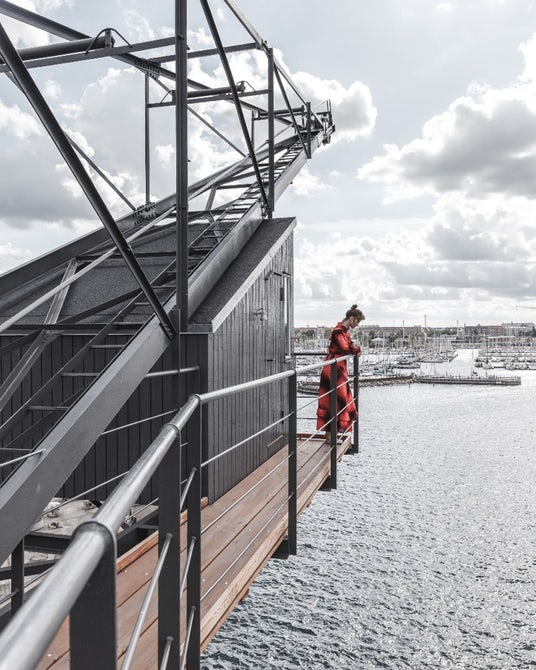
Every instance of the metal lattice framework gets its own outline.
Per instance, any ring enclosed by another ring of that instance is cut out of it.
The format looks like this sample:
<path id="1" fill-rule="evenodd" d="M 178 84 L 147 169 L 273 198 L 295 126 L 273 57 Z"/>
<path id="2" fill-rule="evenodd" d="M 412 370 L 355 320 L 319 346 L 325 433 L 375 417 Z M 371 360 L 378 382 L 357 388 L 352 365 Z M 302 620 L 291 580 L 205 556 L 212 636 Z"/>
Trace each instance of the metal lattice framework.
<path id="1" fill-rule="evenodd" d="M 205 298 L 257 227 L 272 216 L 277 200 L 319 145 L 329 142 L 334 129 L 329 102 L 322 111 L 313 111 L 267 45 L 233 0 L 224 3 L 243 30 L 248 43 L 224 45 L 208 0 L 199 0 L 214 46 L 203 51 L 187 51 L 186 0 L 175 2 L 175 36 L 132 44 L 117 44 L 116 31 L 108 28 L 93 37 L 4 0 L 0 0 L 0 69 L 26 97 L 103 226 L 0 277 L 0 356 L 21 350 L 20 358 L 1 382 L 0 391 L 0 564 L 15 551 L 38 516 L 162 355 L 188 328 L 188 318 Z M 145 82 L 145 159 L 145 202 L 138 206 L 108 178 L 106 172 L 63 129 L 32 76 L 32 69 L 96 59 L 115 59 L 138 71 Z M 158 200 L 151 198 L 150 111 L 162 107 L 174 107 L 176 163 L 176 192 Z M 237 156 L 226 166 L 196 181 L 188 181 L 188 123 L 200 122 Z M 36 360 L 48 356 L 57 337 L 84 332 L 86 337 L 65 361 L 55 364 L 42 385 L 15 402 Z M 234 78 L 230 55 L 249 51 L 263 54 L 266 61 L 265 86 L 257 91 Z M 17 50 L 3 26 L 2 15 L 45 31 L 57 41 L 42 47 Z M 188 77 L 188 65 L 193 61 L 217 58 L 226 79 L 221 86 L 210 87 Z M 225 103 L 232 109 L 241 140 L 216 127 L 197 109 Z M 115 218 L 102 193 L 102 188 L 111 189 L 130 211 Z M 151 93 L 156 86 L 162 92 L 159 101 Z"/>

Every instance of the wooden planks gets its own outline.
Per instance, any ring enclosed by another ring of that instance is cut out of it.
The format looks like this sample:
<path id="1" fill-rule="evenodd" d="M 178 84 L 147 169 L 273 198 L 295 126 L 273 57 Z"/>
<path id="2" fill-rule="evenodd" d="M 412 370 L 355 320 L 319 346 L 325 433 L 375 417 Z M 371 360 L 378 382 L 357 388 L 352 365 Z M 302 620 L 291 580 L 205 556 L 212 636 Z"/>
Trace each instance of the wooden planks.
<path id="1" fill-rule="evenodd" d="M 202 512 L 202 560 L 201 647 L 205 648 L 234 608 L 245 596 L 251 584 L 285 537 L 287 526 L 287 449 L 283 448 L 213 504 L 205 506 Z M 124 655 L 143 599 L 157 560 L 158 550 L 156 532 L 118 560 L 117 596 L 118 610 L 118 659 Z M 300 435 L 298 454 L 298 514 L 306 508 L 329 474 L 329 449 L 322 438 L 309 439 Z M 133 667 L 145 670 L 157 667 L 157 599 L 155 595 L 148 611 Z M 61 670 L 69 668 L 69 645 L 68 622 L 66 620 L 38 666 L 39 670 Z M 346 438 L 338 443 L 339 460 L 350 446 L 350 439 Z M 181 521 L 181 548 L 186 546 L 186 525 L 184 517 Z M 184 629 L 185 616 L 183 604 L 181 620 Z"/>

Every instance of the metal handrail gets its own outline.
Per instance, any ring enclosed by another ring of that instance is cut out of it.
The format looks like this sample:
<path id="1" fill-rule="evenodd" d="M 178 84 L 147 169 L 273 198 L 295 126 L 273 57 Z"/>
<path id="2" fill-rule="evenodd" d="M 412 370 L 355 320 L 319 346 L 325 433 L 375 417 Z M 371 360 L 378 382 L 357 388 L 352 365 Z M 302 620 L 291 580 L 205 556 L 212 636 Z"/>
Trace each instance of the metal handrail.
<path id="1" fill-rule="evenodd" d="M 32 598 L 14 616 L 0 636 L 0 670 L 26 670 L 37 664 L 79 596 L 93 572 L 107 550 L 109 536 L 115 536 L 125 517 L 196 410 L 209 401 L 226 397 L 295 376 L 304 371 L 323 367 L 352 357 L 348 355 L 302 368 L 289 370 L 256 380 L 201 394 L 193 394 L 171 420 L 163 426 L 155 439 L 141 456 L 89 523 L 80 525 L 71 542 L 62 556 L 44 579 Z M 32 644 L 27 643 L 30 636 Z"/>

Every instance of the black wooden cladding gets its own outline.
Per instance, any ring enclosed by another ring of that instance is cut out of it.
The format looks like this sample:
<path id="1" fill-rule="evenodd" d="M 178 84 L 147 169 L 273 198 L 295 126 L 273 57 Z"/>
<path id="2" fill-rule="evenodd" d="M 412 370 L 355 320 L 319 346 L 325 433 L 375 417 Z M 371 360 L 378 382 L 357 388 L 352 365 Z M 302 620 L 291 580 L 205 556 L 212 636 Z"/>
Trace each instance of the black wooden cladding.
<path id="1" fill-rule="evenodd" d="M 74 496 L 127 471 L 156 436 L 163 424 L 169 419 L 170 415 L 114 432 L 100 438 L 86 457 L 75 470 L 58 493 L 62 497 Z M 2 424 L 29 398 L 90 339 L 90 335 L 60 335 L 48 345 L 1 413 Z M 109 426 L 108 430 L 176 409 L 171 377 L 157 377 L 143 380 Z M 5 462 L 19 455 L 9 448 L 13 445 L 16 449 L 33 448 L 50 428 L 50 424 L 30 439 L 14 442 L 23 432 L 38 424 L 45 412 L 32 410 L 21 425 L 6 435 L 0 444 L 0 461 Z M 67 376 L 37 404 L 60 408 L 68 397 L 91 382 L 91 378 Z M 91 349 L 79 372 L 91 372 L 102 369 L 118 353 L 118 349 L 110 348 Z M 0 375 L 4 380 L 20 358 L 23 347 L 18 347 L 0 356 Z M 103 500 L 117 483 L 113 483 L 87 495 L 89 499 Z M 171 351 L 154 366 L 154 371 L 171 368 Z M 142 502 L 149 502 L 156 497 L 157 486 L 155 481 L 144 493 Z M 120 345 L 126 342 L 127 336 L 115 335 L 107 338 L 106 345 Z M 0 348 L 15 342 L 20 338 L 13 336 L 3 336 L 0 340 Z M 8 465 L 0 470 L 1 481 L 6 479 L 12 470 Z"/>
<path id="2" fill-rule="evenodd" d="M 282 371 L 288 368 L 287 349 L 288 335 L 285 330 L 285 303 L 281 290 L 292 275 L 293 263 L 292 242 L 290 237 L 272 259 L 270 263 L 219 328 L 213 333 L 198 336 L 200 347 L 206 346 L 207 367 L 205 381 L 207 389 L 214 390 L 230 385 L 242 383 Z M 212 402 L 205 409 L 205 437 L 203 447 L 203 458 L 210 458 L 224 451 L 252 434 L 281 419 L 288 405 L 286 382 L 268 385 Z M 210 501 L 219 497 L 285 445 L 288 423 L 284 422 L 241 446 L 209 466 L 205 475 L 206 491 Z"/>

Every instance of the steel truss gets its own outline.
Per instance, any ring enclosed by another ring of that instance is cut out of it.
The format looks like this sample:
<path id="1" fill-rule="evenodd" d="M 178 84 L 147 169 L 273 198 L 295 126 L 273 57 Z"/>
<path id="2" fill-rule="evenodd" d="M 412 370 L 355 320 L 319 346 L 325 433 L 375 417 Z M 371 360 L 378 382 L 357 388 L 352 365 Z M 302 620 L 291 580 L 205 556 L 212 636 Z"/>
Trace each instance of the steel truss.
<path id="1" fill-rule="evenodd" d="M 179 334 L 188 331 L 188 319 L 218 281 L 224 271 L 262 221 L 271 218 L 277 200 L 319 145 L 329 142 L 334 128 L 329 102 L 322 111 L 313 111 L 267 45 L 233 0 L 223 1 L 246 35 L 245 43 L 224 45 L 208 0 L 200 1 L 215 48 L 188 52 L 186 41 L 186 0 L 175 0 L 175 37 L 129 44 L 111 27 L 92 37 L 7 1 L 0 0 L 0 70 L 23 92 L 76 179 L 103 227 L 79 238 L 0 277 L 0 356 L 20 351 L 20 358 L 0 384 L 0 411 L 8 409 L 13 398 L 22 391 L 34 362 L 48 355 L 55 340 L 70 333 L 85 332 L 87 341 L 53 371 L 42 387 L 27 394 L 8 417 L 5 410 L 0 428 L 0 564 L 12 554 L 17 556 L 34 521 L 105 430 L 163 353 L 172 345 L 178 358 Z M 32 77 L 32 69 L 111 57 L 139 71 L 145 82 L 145 124 L 144 151 L 145 202 L 137 206 L 106 177 L 106 169 L 93 160 L 65 133 Z M 176 162 L 176 192 L 158 200 L 152 199 L 149 116 L 164 105 L 175 107 Z M 194 183 L 188 183 L 188 119 L 196 119 L 237 154 L 236 161 Z M 122 289 L 70 314 L 65 305 L 103 266 L 125 278 Z M 235 80 L 229 55 L 250 50 L 265 53 L 267 71 L 266 86 L 257 91 Z M 42 47 L 17 51 L 1 22 L 4 15 L 60 38 L 58 42 Z M 242 146 L 198 112 L 198 105 L 223 102 L 233 106 L 242 137 Z M 188 61 L 218 56 L 226 76 L 225 85 L 212 88 L 188 78 Z M 116 193 L 131 211 L 115 219 L 99 189 L 102 183 Z M 20 570 L 15 583 L 22 583 L 23 563 L 14 560 L 11 573 Z M 99 367 L 91 367 L 95 349 L 103 353 Z M 162 93 L 160 100 L 153 99 L 151 81 Z M 98 187 L 87 166 L 103 180 Z M 121 344 L 109 344 L 112 336 L 121 336 Z M 25 305 L 13 313 L 12 305 L 17 303 Z M 161 240 L 169 240 L 164 252 Z"/>

